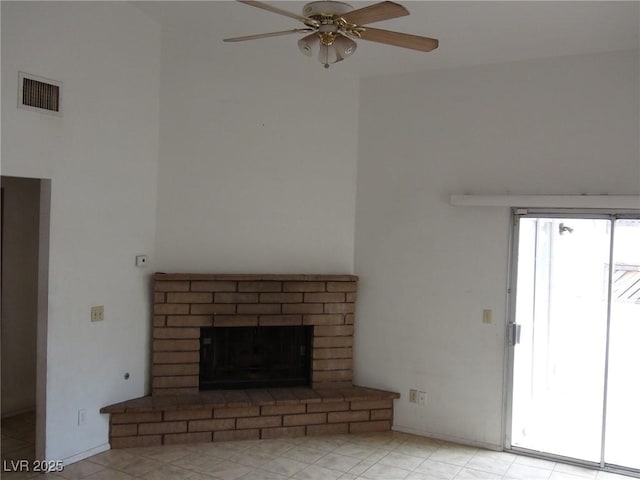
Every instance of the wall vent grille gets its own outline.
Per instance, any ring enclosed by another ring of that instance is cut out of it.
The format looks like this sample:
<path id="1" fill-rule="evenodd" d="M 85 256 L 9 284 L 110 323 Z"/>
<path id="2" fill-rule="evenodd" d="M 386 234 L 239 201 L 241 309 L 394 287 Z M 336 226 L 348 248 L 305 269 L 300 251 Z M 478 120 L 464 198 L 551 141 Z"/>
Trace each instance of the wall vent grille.
<path id="1" fill-rule="evenodd" d="M 49 113 L 57 115 L 61 115 L 62 83 L 52 80 L 20 72 L 19 79 L 18 106 L 26 109 Z"/>

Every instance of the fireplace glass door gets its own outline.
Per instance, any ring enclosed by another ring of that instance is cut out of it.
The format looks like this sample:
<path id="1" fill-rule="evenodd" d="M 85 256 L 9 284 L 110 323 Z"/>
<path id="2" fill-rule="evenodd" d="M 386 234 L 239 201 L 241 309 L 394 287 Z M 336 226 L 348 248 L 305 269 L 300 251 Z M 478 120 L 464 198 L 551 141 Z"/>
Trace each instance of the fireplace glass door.
<path id="1" fill-rule="evenodd" d="M 277 326 L 275 327 L 222 327 L 202 328 L 200 340 L 200 390 L 304 386 L 308 386 L 310 382 L 311 326 Z"/>

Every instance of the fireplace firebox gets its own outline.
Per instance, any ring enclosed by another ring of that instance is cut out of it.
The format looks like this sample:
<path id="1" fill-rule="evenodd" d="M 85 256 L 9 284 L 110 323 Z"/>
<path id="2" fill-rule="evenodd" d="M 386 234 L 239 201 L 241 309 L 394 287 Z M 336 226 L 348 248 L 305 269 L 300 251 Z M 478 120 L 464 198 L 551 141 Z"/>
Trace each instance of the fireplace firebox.
<path id="1" fill-rule="evenodd" d="M 263 327 L 201 327 L 200 344 L 200 357 L 199 384 L 200 390 L 306 386 L 310 385 L 310 374 L 312 326 L 277 326 Z"/>

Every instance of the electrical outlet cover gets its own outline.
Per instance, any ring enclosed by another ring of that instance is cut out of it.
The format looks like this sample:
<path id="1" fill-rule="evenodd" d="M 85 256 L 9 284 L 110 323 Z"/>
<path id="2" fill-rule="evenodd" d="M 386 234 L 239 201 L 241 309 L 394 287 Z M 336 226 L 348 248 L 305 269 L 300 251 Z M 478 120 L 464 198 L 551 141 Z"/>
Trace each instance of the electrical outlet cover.
<path id="1" fill-rule="evenodd" d="M 87 413 L 86 409 L 82 409 L 78 410 L 78 426 L 81 426 L 86 424 L 87 417 Z"/>
<path id="2" fill-rule="evenodd" d="M 409 402 L 414 403 L 418 403 L 418 391 L 414 389 L 411 389 L 409 395 Z"/>

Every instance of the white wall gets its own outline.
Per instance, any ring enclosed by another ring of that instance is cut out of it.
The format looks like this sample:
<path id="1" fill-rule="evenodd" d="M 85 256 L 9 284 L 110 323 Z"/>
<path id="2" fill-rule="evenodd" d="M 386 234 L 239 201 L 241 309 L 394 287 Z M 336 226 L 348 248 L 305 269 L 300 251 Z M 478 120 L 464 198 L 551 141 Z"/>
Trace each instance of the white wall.
<path id="1" fill-rule="evenodd" d="M 52 179 L 48 340 L 47 459 L 75 458 L 105 446 L 108 419 L 97 412 L 101 406 L 146 394 L 149 347 L 148 274 L 153 271 L 358 273 L 361 277 L 356 345 L 356 376 L 359 383 L 402 391 L 395 418 L 397 427 L 492 445 L 500 444 L 504 306 L 509 215 L 506 209 L 460 209 L 446 204 L 449 193 L 639 193 L 637 53 L 597 55 L 499 65 L 359 80 L 334 70 L 329 78 L 316 62 L 289 76 L 288 60 L 264 59 L 264 46 L 229 48 L 211 31 L 208 37 L 185 30 L 161 30 L 138 9 L 125 3 L 2 2 L 2 174 Z M 16 109 L 17 70 L 64 81 L 64 118 Z M 405 401 L 412 386 L 428 391 L 428 409 L 420 410 Z M 106 321 L 90 324 L 89 307 L 105 304 Z M 153 262 L 147 270 L 135 269 L 133 257 L 147 252 Z M 494 324 L 481 324 L 482 308 L 494 309 Z M 77 411 L 87 408 L 88 425 L 77 427 Z M 357 205 L 354 191 L 358 158 Z M 239 63 L 236 55 L 252 56 Z"/>
<path id="2" fill-rule="evenodd" d="M 578 194 L 585 193 L 640 194 L 640 178 L 638 74 L 638 51 L 561 58 L 363 79 L 360 88 L 359 142 L 356 223 L 355 271 L 360 277 L 355 354 L 356 382 L 402 392 L 394 418 L 396 428 L 497 447 L 501 444 L 505 313 L 509 227 L 508 208 L 452 208 L 448 203 L 448 194 Z M 417 388 L 427 392 L 427 408 L 408 403 L 408 389 Z M 493 309 L 493 324 L 482 324 L 482 309 Z"/>
<path id="3" fill-rule="evenodd" d="M 160 27 L 135 8 L 125 3 L 2 2 L 2 174 L 51 179 L 51 208 L 47 396 L 47 459 L 74 459 L 107 447 L 108 419 L 98 411 L 105 405 L 145 394 L 149 351 L 149 275 L 154 267 L 139 269 L 134 266 L 134 255 L 147 252 L 154 259 L 157 167 L 160 37 Z M 16 109 L 18 70 L 64 82 L 63 118 Z M 105 305 L 105 322 L 89 323 L 91 305 Z M 87 411 L 87 425 L 77 426 L 79 408 Z M 128 382 L 122 378 L 125 372 L 132 373 Z"/>
<path id="4" fill-rule="evenodd" d="M 178 28 L 163 31 L 161 90 L 161 131 L 158 200 L 158 269 L 167 272 L 322 273 L 351 273 L 353 269 L 356 164 L 357 154 L 358 78 L 340 73 L 339 68 L 326 73 L 318 62 L 306 62 L 293 42 L 282 56 L 269 55 L 268 61 L 261 50 L 275 48 L 272 43 L 228 44 L 221 42 L 219 30 Z M 230 3 L 228 8 L 219 4 L 219 15 L 237 15 L 238 6 Z"/>
<path id="5" fill-rule="evenodd" d="M 3 417 L 35 409 L 36 391 L 36 336 L 38 281 L 38 244 L 40 185 L 38 180 L 7 177 L 2 177 L 3 196 L 2 217 L 2 345 L 1 405 Z"/>

